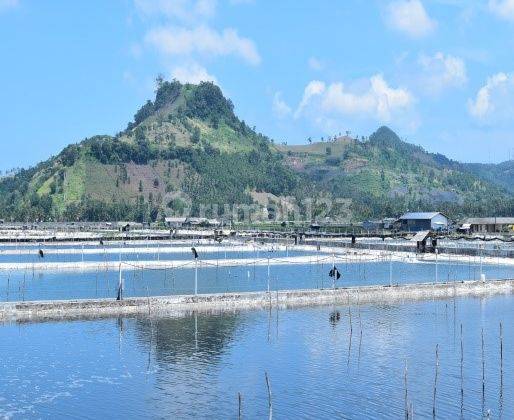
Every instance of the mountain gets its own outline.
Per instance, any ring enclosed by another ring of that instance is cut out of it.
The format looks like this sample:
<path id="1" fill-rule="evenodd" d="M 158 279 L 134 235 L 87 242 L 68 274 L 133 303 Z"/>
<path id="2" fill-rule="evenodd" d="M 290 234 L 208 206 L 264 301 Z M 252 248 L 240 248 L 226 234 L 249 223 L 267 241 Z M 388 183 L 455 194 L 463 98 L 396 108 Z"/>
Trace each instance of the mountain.
<path id="1" fill-rule="evenodd" d="M 291 218 L 293 212 L 300 212 L 302 217 L 320 218 L 325 214 L 348 216 L 352 220 L 398 214 L 406 210 L 444 210 L 450 215 L 513 214 L 513 192 L 464 165 L 400 140 L 388 127 L 381 127 L 365 141 L 347 137 L 299 146 L 275 145 L 271 139 L 257 132 L 234 114 L 233 105 L 213 83 L 194 85 L 159 79 L 155 99 L 143 105 L 125 129 L 114 136 L 96 136 L 68 146 L 59 154 L 36 166 L 0 180 L 0 218 L 8 220 L 157 220 L 168 214 L 187 214 L 240 219 L 246 212 L 253 218 L 267 218 L 269 213 L 279 211 L 282 218 Z M 342 198 L 347 199 L 341 204 L 326 204 Z"/>
<path id="2" fill-rule="evenodd" d="M 497 164 L 492 164 L 470 163 L 462 164 L 462 169 L 466 171 L 470 172 L 483 179 L 501 186 L 514 195 L 514 159 Z"/>
<path id="3" fill-rule="evenodd" d="M 30 169 L 20 171 L 16 176 L 3 179 L 0 183 L 0 218 L 22 220 L 154 220 L 166 214 L 181 213 L 190 208 L 192 214 L 198 214 L 205 208 L 206 217 L 223 212 L 225 204 L 251 205 L 265 193 L 268 197 L 293 196 L 307 187 L 308 183 L 300 184 L 298 175 L 284 164 L 282 157 L 275 149 L 271 140 L 255 131 L 234 115 L 232 103 L 222 95 L 221 90 L 210 82 L 195 85 L 159 80 L 154 101 L 149 101 L 138 110 L 126 129 L 115 136 L 96 136 L 68 146 L 58 155 Z"/>
<path id="4" fill-rule="evenodd" d="M 358 214 L 362 218 L 370 218 L 388 215 L 397 215 L 406 210 L 440 210 L 455 218 L 468 215 L 514 214 L 513 192 L 493 177 L 486 178 L 471 171 L 467 167 L 440 154 L 429 153 L 420 147 L 403 141 L 388 127 L 381 127 L 366 140 L 360 140 L 348 137 L 335 137 L 328 141 L 298 146 L 281 146 L 280 150 L 285 154 L 288 165 L 315 182 L 321 188 L 335 197 L 346 197 L 352 200 L 351 209 L 353 214 Z"/>

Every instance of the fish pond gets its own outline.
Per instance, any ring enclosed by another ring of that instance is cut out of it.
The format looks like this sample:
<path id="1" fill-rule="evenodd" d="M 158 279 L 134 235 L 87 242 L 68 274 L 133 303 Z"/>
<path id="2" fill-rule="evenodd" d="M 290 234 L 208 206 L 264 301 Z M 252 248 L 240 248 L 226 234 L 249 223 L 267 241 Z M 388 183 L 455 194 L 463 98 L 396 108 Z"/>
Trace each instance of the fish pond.
<path id="1" fill-rule="evenodd" d="M 482 299 L 469 298 L 415 302 L 395 305 L 328 306 L 215 313 L 211 314 L 193 313 L 172 317 L 129 317 L 50 322 L 2 324 L 0 331 L 0 418 L 154 418 L 237 419 L 240 407 L 243 418 L 268 418 L 269 399 L 265 376 L 269 377 L 273 417 L 277 419 L 389 418 L 398 419 L 408 412 L 419 418 L 514 418 L 514 297 L 496 296 Z"/>

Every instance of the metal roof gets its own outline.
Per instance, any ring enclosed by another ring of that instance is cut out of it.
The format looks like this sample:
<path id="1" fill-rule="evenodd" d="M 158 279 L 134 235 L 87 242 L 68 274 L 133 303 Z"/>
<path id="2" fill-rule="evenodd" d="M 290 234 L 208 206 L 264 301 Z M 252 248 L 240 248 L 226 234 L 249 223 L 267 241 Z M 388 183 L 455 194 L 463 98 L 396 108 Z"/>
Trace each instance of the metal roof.
<path id="1" fill-rule="evenodd" d="M 438 212 L 408 212 L 401 216 L 399 220 L 429 220 L 442 213 Z"/>
<path id="2" fill-rule="evenodd" d="M 514 217 L 487 217 L 483 218 L 470 218 L 466 219 L 466 223 L 476 225 L 497 224 L 514 224 Z"/>
<path id="3" fill-rule="evenodd" d="M 430 234 L 430 231 L 421 231 L 416 234 L 410 239 L 411 241 L 416 242 L 425 240 Z"/>

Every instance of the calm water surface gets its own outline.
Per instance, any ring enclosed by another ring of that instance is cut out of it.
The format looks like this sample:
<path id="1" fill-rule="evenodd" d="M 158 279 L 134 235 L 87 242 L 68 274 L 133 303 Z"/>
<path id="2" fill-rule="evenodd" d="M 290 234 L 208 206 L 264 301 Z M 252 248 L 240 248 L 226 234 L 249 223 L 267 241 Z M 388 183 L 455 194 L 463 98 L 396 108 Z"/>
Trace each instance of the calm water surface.
<path id="1" fill-rule="evenodd" d="M 116 296 L 119 276 L 118 271 L 107 271 L 103 270 L 82 272 L 73 271 L 69 272 L 59 271 L 28 271 L 0 272 L 0 301 L 16 301 L 81 298 L 107 298 Z M 389 284 L 391 271 L 393 284 L 400 284 L 435 281 L 435 263 L 430 263 L 378 262 L 361 263 L 344 263 L 336 264 L 344 277 L 335 285 L 339 287 L 361 285 Z M 194 292 L 194 270 L 191 264 L 181 269 L 125 269 L 122 274 L 125 281 L 124 296 L 154 296 L 180 294 L 190 294 Z M 241 291 L 260 291 L 267 290 L 268 279 L 267 266 L 250 265 L 233 267 L 216 267 L 212 265 L 201 267 L 198 271 L 198 293 L 215 293 Z M 270 270 L 270 290 L 321 288 L 332 288 L 332 281 L 327 274 L 331 267 L 330 258 L 321 263 L 317 263 L 315 255 L 311 264 L 271 265 Z M 480 279 L 480 264 L 471 261 L 467 263 L 443 262 L 438 263 L 438 281 L 457 281 Z M 508 266 L 495 264 L 487 265 L 483 264 L 482 270 L 488 279 L 514 278 L 514 266 Z"/>
<path id="2" fill-rule="evenodd" d="M 407 406 L 411 404 L 416 418 L 432 417 L 435 371 L 435 347 L 439 344 L 439 365 L 435 407 L 437 418 L 481 418 L 489 413 L 492 418 L 514 418 L 514 337 L 513 296 L 500 296 L 484 299 L 465 299 L 421 302 L 393 305 L 351 307 L 351 316 L 347 306 L 327 306 L 285 310 L 245 311 L 215 315 L 190 315 L 178 318 L 127 318 L 81 321 L 12 324 L 0 326 L 0 417 L 27 418 L 62 418 L 71 416 L 79 418 L 237 418 L 237 394 L 242 393 L 243 418 L 267 418 L 266 371 L 269 375 L 272 389 L 274 418 L 330 419 L 337 418 L 402 418 L 405 412 L 405 362 L 407 366 Z M 503 365 L 501 374 L 499 326 L 503 322 Z M 461 377 L 460 323 L 463 327 L 463 360 Z M 340 320 L 330 322 L 330 315 L 339 310 Z M 484 333 L 484 359 L 481 350 L 481 329 Z"/>

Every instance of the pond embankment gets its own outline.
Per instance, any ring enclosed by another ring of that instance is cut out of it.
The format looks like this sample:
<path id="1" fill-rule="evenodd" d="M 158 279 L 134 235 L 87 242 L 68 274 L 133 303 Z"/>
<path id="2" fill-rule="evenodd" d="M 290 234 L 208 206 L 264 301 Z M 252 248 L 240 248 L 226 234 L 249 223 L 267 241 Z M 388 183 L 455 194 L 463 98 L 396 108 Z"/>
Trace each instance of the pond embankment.
<path id="1" fill-rule="evenodd" d="M 120 301 L 109 299 L 97 299 L 19 302 L 5 302 L 0 304 L 0 322 L 99 317 L 110 317 L 114 316 L 171 314 L 183 312 L 225 311 L 275 307 L 283 308 L 299 306 L 337 304 L 357 305 L 362 304 L 397 303 L 414 300 L 435 299 L 451 299 L 461 297 L 484 297 L 500 294 L 512 294 L 514 290 L 514 279 L 504 280 L 471 281 L 444 283 L 424 283 L 390 286 L 366 286 L 317 290 L 285 290 L 266 292 L 255 292 L 168 296 L 127 298 Z"/>

